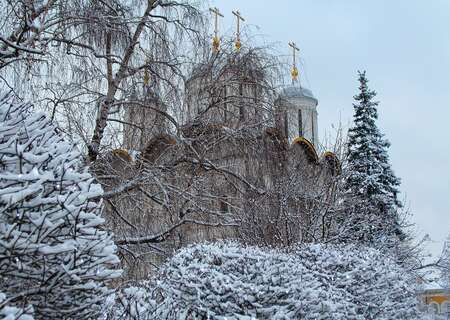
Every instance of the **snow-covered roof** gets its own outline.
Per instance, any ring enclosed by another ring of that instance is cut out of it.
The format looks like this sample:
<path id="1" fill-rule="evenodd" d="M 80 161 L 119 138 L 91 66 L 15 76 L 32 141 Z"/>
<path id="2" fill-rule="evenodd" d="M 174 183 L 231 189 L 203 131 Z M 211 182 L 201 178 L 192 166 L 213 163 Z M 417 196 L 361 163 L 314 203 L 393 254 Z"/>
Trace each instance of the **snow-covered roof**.
<path id="1" fill-rule="evenodd" d="M 426 281 L 423 286 L 423 289 L 426 290 L 441 290 L 443 289 L 441 285 L 435 281 Z"/>

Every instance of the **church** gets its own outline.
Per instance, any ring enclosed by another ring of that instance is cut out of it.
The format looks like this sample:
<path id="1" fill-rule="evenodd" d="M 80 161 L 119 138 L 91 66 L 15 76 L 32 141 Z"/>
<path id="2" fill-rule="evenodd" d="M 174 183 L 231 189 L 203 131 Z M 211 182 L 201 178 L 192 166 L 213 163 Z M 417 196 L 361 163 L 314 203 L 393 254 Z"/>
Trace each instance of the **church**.
<path id="1" fill-rule="evenodd" d="M 111 170 L 118 177 L 101 180 L 106 193 L 131 180 L 142 178 L 139 187 L 119 196 L 106 200 L 106 223 L 122 241 L 116 241 L 123 249 L 123 267 L 130 279 L 142 279 L 176 250 L 192 243 L 225 239 L 236 239 L 245 243 L 275 246 L 288 246 L 295 243 L 313 241 L 319 231 L 313 230 L 310 215 L 318 198 L 330 194 L 331 180 L 340 172 L 340 163 L 334 153 L 329 151 L 319 154 L 320 144 L 318 133 L 318 99 L 297 80 L 298 73 L 294 61 L 291 85 L 276 88 L 261 65 L 261 57 L 250 48 L 222 56 L 217 49 L 209 58 L 195 66 L 185 84 L 183 105 L 176 121 L 167 116 L 167 110 L 156 92 L 144 82 L 144 92 L 148 108 L 129 107 L 125 109 L 126 124 L 123 130 L 123 147 L 103 156 L 103 162 L 109 168 L 97 168 L 99 176 L 111 176 Z M 290 44 L 295 58 L 295 44 Z M 328 232 L 323 228 L 320 233 Z M 148 235 L 155 235 L 147 240 Z"/>

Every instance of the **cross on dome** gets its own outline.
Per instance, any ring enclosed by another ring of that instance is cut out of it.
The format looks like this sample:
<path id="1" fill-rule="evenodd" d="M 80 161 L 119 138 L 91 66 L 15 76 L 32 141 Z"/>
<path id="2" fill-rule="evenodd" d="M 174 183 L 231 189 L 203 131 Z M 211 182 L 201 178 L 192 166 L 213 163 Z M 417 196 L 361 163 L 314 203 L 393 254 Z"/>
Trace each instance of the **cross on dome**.
<path id="1" fill-rule="evenodd" d="M 237 22 L 237 27 L 235 44 L 235 48 L 239 51 L 241 47 L 240 36 L 240 21 L 244 22 L 245 20 L 241 15 L 239 11 L 237 10 L 232 12 L 234 16 L 235 14 Z"/>
<path id="2" fill-rule="evenodd" d="M 215 21 L 215 25 L 213 43 L 213 51 L 215 52 L 219 52 L 220 40 L 218 36 L 218 17 L 224 17 L 224 16 L 219 10 L 216 6 L 215 8 L 210 8 L 209 10 L 213 15 L 214 13 Z"/>
<path id="3" fill-rule="evenodd" d="M 297 50 L 299 52 L 300 50 L 296 45 L 294 42 L 289 42 L 288 44 L 293 50 L 293 61 L 291 73 L 292 78 L 293 82 L 297 80 L 298 78 L 299 73 L 296 64 L 296 54 Z"/>

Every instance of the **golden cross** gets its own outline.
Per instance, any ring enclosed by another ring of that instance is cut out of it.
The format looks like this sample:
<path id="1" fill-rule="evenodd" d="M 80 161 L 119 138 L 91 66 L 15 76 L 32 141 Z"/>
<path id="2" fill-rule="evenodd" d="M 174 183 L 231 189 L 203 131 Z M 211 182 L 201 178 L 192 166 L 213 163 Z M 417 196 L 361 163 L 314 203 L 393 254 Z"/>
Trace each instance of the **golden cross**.
<path id="1" fill-rule="evenodd" d="M 300 50 L 296 45 L 294 42 L 289 42 L 288 44 L 293 50 L 293 63 L 291 73 L 292 79 L 293 81 L 297 80 L 299 72 L 296 66 L 296 51 L 300 51 Z"/>
<path id="2" fill-rule="evenodd" d="M 232 11 L 232 13 L 236 16 L 237 20 L 237 26 L 236 37 L 235 46 L 237 50 L 240 50 L 241 46 L 240 37 L 240 21 L 244 22 L 245 20 L 241 15 L 239 11 L 237 9 L 236 11 Z"/>
<path id="3" fill-rule="evenodd" d="M 218 17 L 224 17 L 220 12 L 218 8 L 214 7 L 216 8 L 210 8 L 209 11 L 215 15 L 215 25 L 213 43 L 213 49 L 216 53 L 217 52 L 219 51 L 220 41 L 218 35 Z"/>

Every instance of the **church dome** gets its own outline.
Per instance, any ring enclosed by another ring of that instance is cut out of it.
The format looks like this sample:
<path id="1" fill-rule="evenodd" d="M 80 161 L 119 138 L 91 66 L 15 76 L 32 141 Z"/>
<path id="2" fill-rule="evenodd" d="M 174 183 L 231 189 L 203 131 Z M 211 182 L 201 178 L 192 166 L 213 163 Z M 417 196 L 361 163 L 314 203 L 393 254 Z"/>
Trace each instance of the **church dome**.
<path id="1" fill-rule="evenodd" d="M 300 86 L 291 86 L 283 88 L 283 89 L 280 94 L 280 98 L 283 99 L 296 99 L 309 100 L 313 105 L 317 105 L 318 101 L 314 96 L 311 90 L 304 88 Z"/>
<path id="2" fill-rule="evenodd" d="M 314 96 L 311 91 L 297 84 L 285 87 L 281 90 L 276 103 L 279 111 L 276 116 L 277 127 L 283 132 L 290 143 L 298 137 L 302 137 L 311 142 L 314 146 L 318 146 L 318 136 L 317 109 L 318 101 Z"/>

